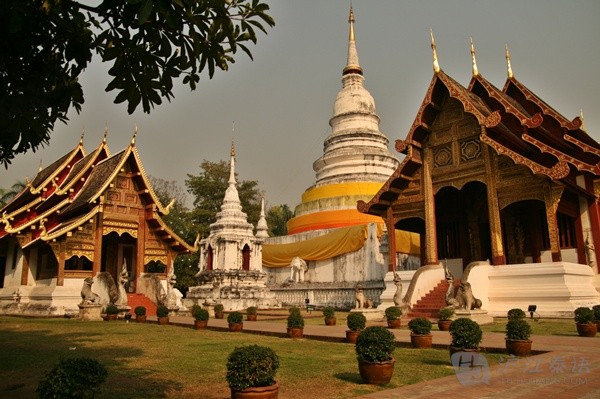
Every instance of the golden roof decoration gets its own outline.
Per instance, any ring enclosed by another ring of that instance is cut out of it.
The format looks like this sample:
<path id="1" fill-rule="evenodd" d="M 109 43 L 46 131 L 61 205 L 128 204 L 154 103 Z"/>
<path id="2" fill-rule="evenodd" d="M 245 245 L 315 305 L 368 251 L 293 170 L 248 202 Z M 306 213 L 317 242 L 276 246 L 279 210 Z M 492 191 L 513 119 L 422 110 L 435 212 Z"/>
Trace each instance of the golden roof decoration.
<path id="1" fill-rule="evenodd" d="M 431 41 L 431 46 L 433 54 L 433 69 L 435 73 L 439 73 L 441 69 L 440 68 L 437 55 L 437 49 L 432 29 L 430 29 Z"/>
<path id="2" fill-rule="evenodd" d="M 472 76 L 474 76 L 474 77 L 479 75 L 476 59 L 476 54 L 472 37 L 470 37 L 470 49 L 472 61 Z"/>
<path id="3" fill-rule="evenodd" d="M 507 75 L 509 79 L 512 79 L 513 77 L 513 72 L 511 66 L 509 49 L 507 43 L 505 46 L 505 51 L 507 63 Z"/>

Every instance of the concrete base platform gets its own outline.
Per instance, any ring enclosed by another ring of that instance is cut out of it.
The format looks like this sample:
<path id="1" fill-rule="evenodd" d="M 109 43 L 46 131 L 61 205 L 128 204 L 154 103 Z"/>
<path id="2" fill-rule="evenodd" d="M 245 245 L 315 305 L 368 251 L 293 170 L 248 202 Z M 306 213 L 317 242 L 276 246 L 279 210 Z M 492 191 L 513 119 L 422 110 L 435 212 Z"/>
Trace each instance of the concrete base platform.
<path id="1" fill-rule="evenodd" d="M 474 321 L 480 325 L 493 324 L 494 321 L 492 316 L 490 316 L 486 310 L 473 310 L 469 311 L 463 310 L 455 310 L 455 318 L 466 318 L 470 319 Z"/>

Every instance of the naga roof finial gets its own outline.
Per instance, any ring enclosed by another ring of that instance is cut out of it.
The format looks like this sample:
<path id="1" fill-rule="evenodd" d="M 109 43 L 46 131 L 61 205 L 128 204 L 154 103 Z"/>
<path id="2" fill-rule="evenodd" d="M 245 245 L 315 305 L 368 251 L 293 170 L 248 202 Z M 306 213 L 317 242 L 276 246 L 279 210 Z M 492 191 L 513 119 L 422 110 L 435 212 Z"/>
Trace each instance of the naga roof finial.
<path id="1" fill-rule="evenodd" d="M 507 43 L 505 46 L 507 65 L 507 75 L 509 79 L 512 79 L 513 77 L 513 72 L 511 66 L 509 49 Z"/>
<path id="2" fill-rule="evenodd" d="M 580 130 L 585 131 L 586 131 L 584 119 L 583 109 L 581 107 L 580 112 L 580 116 L 579 116 L 581 121 L 581 125 Z"/>
<path id="3" fill-rule="evenodd" d="M 470 49 L 472 60 L 472 76 L 475 77 L 479 75 L 476 59 L 476 56 L 475 49 L 472 37 L 470 37 Z"/>
<path id="4" fill-rule="evenodd" d="M 130 145 L 135 145 L 135 141 L 138 131 L 138 127 L 139 126 L 135 125 L 134 133 L 132 137 Z"/>
<path id="5" fill-rule="evenodd" d="M 440 68 L 437 55 L 437 49 L 432 29 L 430 29 L 431 41 L 431 46 L 433 54 L 433 69 L 435 73 L 439 73 L 440 72 Z"/>
<path id="6" fill-rule="evenodd" d="M 102 142 L 104 143 L 102 144 L 106 144 L 108 132 L 108 126 L 106 122 L 105 125 L 105 129 Z"/>
<path id="7" fill-rule="evenodd" d="M 83 145 L 83 141 L 85 133 L 85 126 L 82 130 L 82 132 L 80 136 L 79 145 Z"/>

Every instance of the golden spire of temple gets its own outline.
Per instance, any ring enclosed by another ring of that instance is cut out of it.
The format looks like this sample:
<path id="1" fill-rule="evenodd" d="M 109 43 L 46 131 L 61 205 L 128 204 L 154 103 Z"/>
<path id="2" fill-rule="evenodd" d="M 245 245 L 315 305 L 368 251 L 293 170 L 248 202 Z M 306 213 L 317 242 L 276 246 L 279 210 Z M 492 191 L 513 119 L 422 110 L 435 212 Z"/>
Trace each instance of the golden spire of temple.
<path id="1" fill-rule="evenodd" d="M 505 46 L 506 51 L 507 69 L 507 75 L 509 79 L 512 79 L 513 77 L 513 72 L 511 66 L 509 49 L 507 43 Z"/>
<path id="2" fill-rule="evenodd" d="M 103 144 L 106 144 L 108 131 L 108 126 L 106 122 L 105 124 L 105 129 L 104 133 L 103 140 L 102 139 Z"/>
<path id="3" fill-rule="evenodd" d="M 355 19 L 354 16 L 352 4 L 350 6 L 349 16 L 349 20 L 348 21 L 350 25 L 349 37 L 349 41 L 355 41 L 354 26 Z"/>
<path id="4" fill-rule="evenodd" d="M 350 74 L 358 74 L 362 75 L 362 69 L 359 64 L 358 55 L 356 47 L 355 35 L 354 26 L 355 19 L 352 4 L 350 7 L 348 23 L 350 24 L 348 46 L 347 63 L 343 71 L 343 75 Z"/>
<path id="5" fill-rule="evenodd" d="M 586 131 L 584 119 L 583 110 L 581 107 L 580 111 L 580 115 L 581 125 L 580 130 L 585 131 Z"/>
<path id="6" fill-rule="evenodd" d="M 232 135 L 231 148 L 230 155 L 231 157 L 235 157 L 234 137 L 235 129 L 235 121 L 233 121 L 232 124 Z"/>
<path id="7" fill-rule="evenodd" d="M 435 73 L 439 73 L 440 71 L 440 67 L 438 62 L 437 51 L 434 37 L 432 29 L 430 29 L 431 41 L 431 46 L 433 54 L 433 69 Z"/>
<path id="8" fill-rule="evenodd" d="M 472 60 L 472 76 L 474 77 L 479 75 L 476 59 L 475 50 L 473 40 L 471 36 L 470 38 L 470 49 Z"/>
<path id="9" fill-rule="evenodd" d="M 42 163 L 42 159 L 40 158 L 38 169 L 38 172 L 41 172 L 43 170 Z"/>
<path id="10" fill-rule="evenodd" d="M 129 144 L 133 146 L 135 144 L 135 140 L 138 132 L 138 127 L 139 126 L 135 125 L 134 133 L 131 140 L 131 144 Z"/>
<path id="11" fill-rule="evenodd" d="M 83 145 L 83 141 L 85 133 L 85 129 L 84 127 L 80 136 L 79 145 Z"/>

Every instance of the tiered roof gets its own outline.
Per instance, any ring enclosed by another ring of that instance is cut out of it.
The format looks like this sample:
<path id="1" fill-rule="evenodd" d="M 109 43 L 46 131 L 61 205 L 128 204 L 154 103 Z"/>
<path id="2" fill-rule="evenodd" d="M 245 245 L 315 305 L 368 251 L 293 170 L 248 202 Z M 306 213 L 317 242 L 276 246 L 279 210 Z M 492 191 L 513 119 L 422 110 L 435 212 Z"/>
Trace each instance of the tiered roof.
<path id="1" fill-rule="evenodd" d="M 596 179 L 600 176 L 600 145 L 583 130 L 580 116 L 570 121 L 552 108 L 514 77 L 510 63 L 510 56 L 507 49 L 508 78 L 502 90 L 498 89 L 481 75 L 477 67 L 473 44 L 471 48 L 473 60 L 473 76 L 467 89 L 443 72 L 438 63 L 435 42 L 432 34 L 432 46 L 434 58 L 434 75 L 415 119 L 405 140 L 396 140 L 396 149 L 407 156 L 381 189 L 368 203 L 360 201 L 358 207 L 361 212 L 382 216 L 398 197 L 401 191 L 416 177 L 416 173 L 422 165 L 422 149 L 434 122 L 441 110 L 442 102 L 449 96 L 459 101 L 466 112 L 474 116 L 482 127 L 480 139 L 500 154 L 508 156 L 516 163 L 528 167 L 533 173 L 543 175 L 575 188 L 574 177 L 579 173 L 589 173 Z M 595 193 L 577 186 L 578 191 L 592 198 Z"/>

